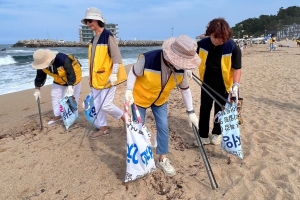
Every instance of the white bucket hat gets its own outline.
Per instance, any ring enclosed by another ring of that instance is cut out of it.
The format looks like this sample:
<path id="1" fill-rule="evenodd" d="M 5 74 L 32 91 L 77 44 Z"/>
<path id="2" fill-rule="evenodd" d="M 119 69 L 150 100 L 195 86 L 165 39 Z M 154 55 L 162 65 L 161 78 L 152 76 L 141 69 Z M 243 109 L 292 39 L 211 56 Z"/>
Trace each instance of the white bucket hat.
<path id="1" fill-rule="evenodd" d="M 86 25 L 87 24 L 83 21 L 86 19 L 98 20 L 104 23 L 105 25 L 105 20 L 103 16 L 102 15 L 101 11 L 97 8 L 93 7 L 89 8 L 86 11 L 85 16 L 81 21 L 82 23 Z"/>
<path id="2" fill-rule="evenodd" d="M 34 69 L 44 69 L 48 67 L 52 60 L 56 57 L 55 53 L 52 52 L 48 49 L 39 49 L 35 51 L 33 55 L 33 60 L 34 60 L 32 64 L 31 64 Z"/>
<path id="3" fill-rule="evenodd" d="M 181 35 L 176 38 L 170 38 L 165 41 L 164 42 L 162 46 L 164 58 L 172 64 L 176 69 L 180 69 L 184 70 L 193 69 L 199 66 L 201 62 L 201 60 L 197 54 L 196 52 L 197 48 L 197 42 L 192 39 L 188 36 L 184 35 Z"/>

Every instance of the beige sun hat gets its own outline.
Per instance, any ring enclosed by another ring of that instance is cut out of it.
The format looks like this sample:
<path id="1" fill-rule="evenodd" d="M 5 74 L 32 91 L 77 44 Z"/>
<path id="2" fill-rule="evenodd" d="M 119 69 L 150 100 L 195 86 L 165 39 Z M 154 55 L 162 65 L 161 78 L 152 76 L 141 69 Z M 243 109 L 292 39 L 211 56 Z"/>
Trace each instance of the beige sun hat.
<path id="1" fill-rule="evenodd" d="M 105 25 L 105 20 L 101 12 L 98 8 L 92 7 L 90 9 L 89 7 L 86 11 L 85 16 L 81 21 L 82 23 L 86 25 L 87 24 L 83 21 L 86 19 L 89 19 L 98 20 L 104 23 Z"/>
<path id="2" fill-rule="evenodd" d="M 199 66 L 201 61 L 199 57 L 196 52 L 197 48 L 197 42 L 192 39 L 188 36 L 185 35 L 181 35 L 176 38 L 170 38 L 165 41 L 164 42 L 162 46 L 164 57 L 164 58 L 172 64 L 176 69 L 180 69 L 184 70 L 193 69 Z"/>
<path id="3" fill-rule="evenodd" d="M 56 57 L 55 53 L 52 52 L 48 49 L 39 49 L 35 51 L 33 55 L 33 60 L 34 60 L 31 65 L 35 69 L 44 69 L 48 67 L 52 60 Z"/>

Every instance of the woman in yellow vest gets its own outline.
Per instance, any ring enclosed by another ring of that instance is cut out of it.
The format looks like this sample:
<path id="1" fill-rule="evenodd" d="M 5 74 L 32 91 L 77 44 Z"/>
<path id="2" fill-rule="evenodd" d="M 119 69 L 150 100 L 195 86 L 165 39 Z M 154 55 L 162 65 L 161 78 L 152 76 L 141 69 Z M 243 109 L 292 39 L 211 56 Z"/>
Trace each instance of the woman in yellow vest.
<path id="1" fill-rule="evenodd" d="M 197 128 L 198 124 L 198 119 L 193 108 L 191 92 L 189 88 L 188 78 L 185 74 L 185 70 L 194 69 L 200 64 L 200 60 L 196 53 L 197 43 L 187 36 L 182 35 L 177 38 L 170 38 L 163 43 L 162 49 L 151 51 L 140 55 L 137 61 L 131 69 L 128 75 L 127 85 L 125 95 L 126 102 L 135 103 L 137 106 L 142 118 L 143 122 L 145 122 L 146 109 L 150 107 L 154 115 L 157 131 L 157 145 L 156 152 L 159 156 L 159 160 L 157 163 L 157 167 L 163 170 L 166 175 L 170 176 L 174 176 L 176 173 L 175 169 L 171 166 L 167 157 L 168 151 L 168 141 L 169 137 L 167 112 L 167 103 L 170 92 L 177 86 L 180 88 L 183 100 L 184 100 L 190 124 L 194 124 Z M 137 119 L 134 108 L 132 108 L 133 119 Z"/>
<path id="2" fill-rule="evenodd" d="M 54 78 L 51 92 L 52 104 L 54 116 L 47 124 L 52 124 L 58 121 L 62 120 L 60 110 L 59 100 L 64 97 L 66 89 L 67 89 L 69 97 L 74 95 L 77 103 L 78 103 L 81 85 L 82 74 L 81 65 L 77 59 L 72 55 L 68 55 L 61 53 L 56 54 L 48 49 L 39 49 L 34 52 L 33 57 L 34 62 L 31 64 L 34 69 L 37 69 L 37 74 L 35 80 L 35 87 L 36 89 L 34 95 L 36 99 L 41 98 L 40 88 L 45 84 L 46 79 L 48 74 Z"/>
<path id="3" fill-rule="evenodd" d="M 90 134 L 90 139 L 95 139 L 100 136 L 106 135 L 108 134 L 107 121 L 107 113 L 116 119 L 122 119 L 125 123 L 125 118 L 122 110 L 113 104 L 114 97 L 116 92 L 116 85 L 126 81 L 127 77 L 125 69 L 123 65 L 120 51 L 117 43 L 111 32 L 105 29 L 105 21 L 99 9 L 93 7 L 87 9 L 84 18 L 80 21 L 96 33 L 95 34 L 90 43 L 88 48 L 89 82 L 90 86 L 92 89 L 92 93 L 95 98 L 94 103 L 96 109 L 97 117 L 95 121 L 95 126 L 100 129 L 98 132 Z M 100 106 L 101 110 L 99 111 Z"/>
<path id="4" fill-rule="evenodd" d="M 274 44 L 275 42 L 274 34 L 272 34 L 270 40 L 270 52 L 272 52 L 275 48 Z"/>
<path id="5" fill-rule="evenodd" d="M 199 71 L 200 79 L 204 81 L 208 85 L 218 93 L 227 99 L 230 92 L 237 94 L 241 75 L 241 53 L 240 49 L 232 39 L 230 39 L 231 35 L 231 30 L 227 22 L 222 18 L 216 18 L 209 22 L 205 35 L 210 36 L 198 42 L 197 52 L 202 61 L 199 67 Z M 201 95 L 199 127 L 199 131 L 202 144 L 209 144 L 211 143 L 217 145 L 221 143 L 222 139 L 220 124 L 218 123 L 214 123 L 211 140 L 209 137 L 209 132 L 210 114 L 214 100 L 203 90 L 201 90 Z M 221 109 L 221 108 L 215 101 L 214 106 L 214 115 L 218 113 Z M 211 92 L 215 99 L 225 106 L 225 102 L 218 96 Z M 205 85 L 203 87 L 210 91 Z M 193 143 L 197 146 L 197 141 Z"/>
<path id="6" fill-rule="evenodd" d="M 296 39 L 297 47 L 299 47 L 300 45 L 300 36 Z"/>

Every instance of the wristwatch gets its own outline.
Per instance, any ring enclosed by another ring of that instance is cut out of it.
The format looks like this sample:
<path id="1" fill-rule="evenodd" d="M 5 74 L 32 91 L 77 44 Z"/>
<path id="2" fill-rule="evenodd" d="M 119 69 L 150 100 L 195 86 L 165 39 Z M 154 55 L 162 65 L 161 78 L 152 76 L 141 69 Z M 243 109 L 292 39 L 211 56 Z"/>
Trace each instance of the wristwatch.
<path id="1" fill-rule="evenodd" d="M 186 111 L 186 112 L 188 115 L 194 113 L 195 113 L 194 109 L 190 111 Z"/>

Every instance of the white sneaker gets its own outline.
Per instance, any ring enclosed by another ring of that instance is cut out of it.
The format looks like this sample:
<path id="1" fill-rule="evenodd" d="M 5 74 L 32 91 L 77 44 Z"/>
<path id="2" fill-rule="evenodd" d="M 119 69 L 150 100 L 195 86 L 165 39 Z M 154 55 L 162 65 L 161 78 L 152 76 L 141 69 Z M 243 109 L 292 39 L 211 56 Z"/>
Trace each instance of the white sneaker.
<path id="1" fill-rule="evenodd" d="M 212 142 L 211 140 L 212 144 L 217 145 L 221 144 L 222 138 L 222 134 L 218 135 L 214 134 L 212 134 Z"/>
<path id="2" fill-rule="evenodd" d="M 211 143 L 210 139 L 208 138 L 202 138 L 200 137 L 202 145 L 206 145 Z M 195 140 L 194 143 L 195 146 L 198 146 L 197 140 Z"/>
<path id="3" fill-rule="evenodd" d="M 165 158 L 161 161 L 157 161 L 159 162 L 155 165 L 159 168 L 163 170 L 166 175 L 171 177 L 172 176 L 176 175 L 176 173 L 175 169 L 171 166 L 168 158 Z"/>

